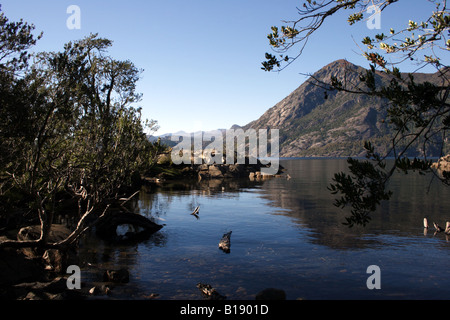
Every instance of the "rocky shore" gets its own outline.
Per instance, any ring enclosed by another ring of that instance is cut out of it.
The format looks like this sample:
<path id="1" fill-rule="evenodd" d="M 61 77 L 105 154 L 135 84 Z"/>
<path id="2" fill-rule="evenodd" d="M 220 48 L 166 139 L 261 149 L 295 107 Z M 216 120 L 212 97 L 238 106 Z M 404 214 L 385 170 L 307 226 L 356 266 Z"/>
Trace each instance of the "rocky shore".
<path id="1" fill-rule="evenodd" d="M 84 299 L 88 297 L 103 296 L 110 294 L 115 285 L 127 283 L 129 279 L 129 274 L 127 269 L 115 270 L 102 269 L 95 266 L 87 266 L 95 269 L 98 276 L 95 282 L 90 283 L 83 281 L 83 285 L 80 289 L 72 290 L 67 286 L 73 273 L 68 273 L 68 267 L 84 265 L 84 262 L 79 260 L 76 246 L 64 249 L 45 249 L 37 247 L 20 249 L 8 248 L 0 249 L 0 299 L 5 300 L 63 300 Z M 122 245 L 139 242 L 145 239 L 163 227 L 158 225 L 141 215 L 113 210 L 108 217 L 97 224 L 96 235 L 105 240 Z M 15 235 L 14 230 L 10 230 L 6 236 L 0 236 L 0 242 L 12 240 L 27 241 L 40 239 L 40 224 L 22 228 Z M 63 224 L 53 224 L 48 239 L 48 243 L 57 243 L 69 237 L 73 230 Z M 131 228 L 125 235 L 117 234 L 117 228 L 120 224 Z"/>
<path id="2" fill-rule="evenodd" d="M 161 172 L 158 173 L 151 177 L 144 177 L 144 180 L 148 182 L 163 182 L 167 180 L 182 179 L 195 179 L 199 181 L 211 179 L 242 179 L 240 178 L 255 180 L 266 179 L 276 177 L 280 177 L 283 172 L 284 168 L 280 165 L 276 175 L 267 175 L 262 172 L 262 168 L 268 168 L 271 166 L 262 164 L 259 160 L 254 164 L 250 163 L 248 157 L 245 164 L 206 164 L 206 163 L 199 165 L 175 165 L 168 163 L 164 163 L 160 164 Z"/>
<path id="3" fill-rule="evenodd" d="M 81 292 L 67 290 L 67 278 L 64 274 L 64 268 L 69 265 L 78 263 L 77 259 L 76 252 L 71 250 L 64 252 L 58 250 L 30 249 L 16 249 L 8 248 L 0 250 L 0 299 L 5 300 L 55 300 L 78 299 L 84 298 Z M 40 232 L 40 226 L 32 226 L 21 228 L 17 234 L 17 240 L 35 240 L 39 238 Z M 71 232 L 68 228 L 62 225 L 53 225 L 52 230 L 49 236 L 49 241 L 56 242 L 66 238 Z M 1 236 L 0 241 L 9 240 L 16 240 L 11 236 Z"/>
<path id="4" fill-rule="evenodd" d="M 8 248 L 0 250 L 0 300 L 54 300 L 95 299 L 114 295 L 114 288 L 118 285 L 128 282 L 130 276 L 127 270 L 103 270 L 94 266 L 83 266 L 94 270 L 99 275 L 96 280 L 88 283 L 84 281 L 81 290 L 70 290 L 67 285 L 70 274 L 66 273 L 68 267 L 73 265 L 78 266 L 84 263 L 78 259 L 77 248 L 66 251 L 54 249 L 19 249 Z M 211 183 L 218 180 L 224 183 L 231 183 L 243 180 L 249 183 L 275 177 L 280 177 L 283 170 L 281 166 L 277 176 L 264 175 L 261 171 L 265 166 L 258 161 L 257 164 L 249 164 L 247 158 L 247 164 L 211 164 L 174 166 L 170 164 L 160 173 L 149 178 L 144 178 L 144 182 L 163 183 L 167 180 L 189 179 L 198 183 Z M 142 241 L 162 227 L 142 216 L 119 210 L 111 212 L 95 229 L 96 236 L 124 245 L 136 241 Z M 40 239 L 40 225 L 34 225 L 4 232 L 0 236 L 0 242 L 10 240 L 26 241 Z M 73 230 L 68 226 L 61 224 L 54 224 L 49 235 L 48 243 L 56 243 L 67 238 Z M 117 234 L 117 227 L 122 225 L 132 226 L 125 234 Z M 157 294 L 152 294 L 149 299 L 157 298 Z"/>

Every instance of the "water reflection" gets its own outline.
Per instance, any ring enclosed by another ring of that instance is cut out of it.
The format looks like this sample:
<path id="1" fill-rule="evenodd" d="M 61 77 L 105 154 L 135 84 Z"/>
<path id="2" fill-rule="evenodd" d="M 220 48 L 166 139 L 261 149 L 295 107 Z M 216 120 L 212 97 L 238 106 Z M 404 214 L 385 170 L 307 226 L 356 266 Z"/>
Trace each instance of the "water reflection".
<path id="1" fill-rule="evenodd" d="M 113 298 L 140 299 L 156 292 L 161 299 L 203 299 L 196 286 L 197 282 L 208 283 L 230 299 L 253 299 L 258 292 L 271 286 L 285 290 L 289 299 L 303 298 L 314 299 L 432 298 L 450 297 L 450 271 L 445 266 L 449 263 L 448 246 L 444 235 L 423 234 L 423 218 L 445 224 L 450 207 L 449 190 L 434 181 L 426 195 L 430 177 L 414 175 L 395 177 L 391 184 L 395 197 L 388 203 L 383 203 L 369 226 L 350 229 L 342 224 L 348 212 L 335 208 L 332 204 L 334 199 L 327 189 L 335 172 L 346 170 L 346 161 L 330 159 L 282 161 L 291 179 L 277 178 L 261 181 L 238 180 L 182 181 L 144 187 L 133 209 L 165 226 L 145 242 L 130 246 L 111 246 L 93 237 L 86 237 L 81 253 L 85 262 L 100 268 L 129 268 L 131 276 L 131 283 L 115 291 Z M 371 293 L 365 286 L 367 266 L 374 264 L 380 266 L 383 271 L 383 290 Z M 220 240 L 228 231 L 232 231 L 230 254 L 225 254 L 217 248 Z M 441 281 L 429 291 L 430 281 L 438 276 Z M 196 207 L 201 207 L 197 219 L 191 214 Z M 95 276 L 95 270 L 87 269 L 89 275 Z M 414 281 L 421 276 L 421 281 Z"/>
<path id="2" fill-rule="evenodd" d="M 423 229 L 423 218 L 428 217 L 445 224 L 450 204 L 449 189 L 434 179 L 432 175 L 422 176 L 415 174 L 406 175 L 396 174 L 388 187 L 394 192 L 392 201 L 383 202 L 380 208 L 374 213 L 371 223 L 366 227 L 355 227 L 350 229 L 342 224 L 349 214 L 349 210 L 342 210 L 333 206 L 334 197 L 327 189 L 335 173 L 347 170 L 345 160 L 328 159 L 316 160 L 302 159 L 304 160 L 290 160 L 281 162 L 293 178 L 288 181 L 281 179 L 268 180 L 263 186 L 260 193 L 263 198 L 268 199 L 273 207 L 288 209 L 287 213 L 301 228 L 306 226 L 314 232 L 314 242 L 334 248 L 346 249 L 371 247 L 382 244 L 377 240 L 365 238 L 365 234 L 393 234 L 397 236 L 417 236 Z M 434 236 L 434 232 L 428 232 L 425 236 Z"/>

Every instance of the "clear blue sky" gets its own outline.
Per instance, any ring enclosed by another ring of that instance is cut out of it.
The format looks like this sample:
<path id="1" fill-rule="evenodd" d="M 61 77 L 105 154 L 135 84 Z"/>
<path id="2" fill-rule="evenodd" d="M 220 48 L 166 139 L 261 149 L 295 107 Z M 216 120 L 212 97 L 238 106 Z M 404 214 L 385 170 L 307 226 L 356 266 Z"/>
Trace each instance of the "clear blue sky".
<path id="1" fill-rule="evenodd" d="M 294 0 L 184 0 L 146 1 L 130 0 L 126 1 L 84 0 L 0 0 L 3 11 L 10 20 L 22 19 L 36 25 L 36 31 L 44 31 L 44 38 L 37 43 L 36 51 L 61 51 L 65 43 L 96 33 L 115 42 L 109 53 L 116 59 L 129 59 L 138 67 L 145 70 L 137 90 L 143 94 L 142 106 L 144 118 L 157 120 L 161 128 L 157 134 L 180 131 L 211 130 L 221 128 L 229 128 L 234 124 L 244 125 L 256 119 L 303 83 L 306 79 L 302 74 L 313 73 L 334 60 L 343 59 L 365 67 L 369 66 L 357 46 L 365 35 L 373 36 L 380 32 L 388 33 L 391 27 L 405 26 L 409 19 L 424 20 L 432 7 L 427 0 L 403 0 L 382 14 L 381 30 L 369 30 L 364 22 L 351 26 L 346 23 L 346 15 L 332 17 L 310 41 L 302 58 L 281 73 L 267 73 L 260 69 L 265 52 L 271 52 L 266 37 L 272 25 L 282 25 L 281 20 L 292 20 L 298 17 L 296 7 L 300 7 L 304 1 Z M 78 5 L 81 10 L 81 30 L 69 30 L 65 21 L 71 16 L 65 12 L 70 5 Z"/>

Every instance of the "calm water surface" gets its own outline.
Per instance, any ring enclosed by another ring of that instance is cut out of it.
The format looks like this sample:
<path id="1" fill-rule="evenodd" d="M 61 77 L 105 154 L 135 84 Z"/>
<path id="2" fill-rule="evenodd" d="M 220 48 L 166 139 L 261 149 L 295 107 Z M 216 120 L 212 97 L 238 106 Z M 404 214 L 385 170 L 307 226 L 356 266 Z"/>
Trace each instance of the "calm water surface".
<path id="1" fill-rule="evenodd" d="M 180 299 L 203 299 L 195 284 L 201 282 L 210 284 L 229 299 L 253 299 L 258 292 L 266 288 L 282 288 L 290 299 L 450 299 L 450 241 L 444 234 L 434 235 L 434 228 L 424 234 L 423 217 L 443 225 L 450 220 L 450 190 L 428 177 L 411 175 L 395 178 L 390 187 L 394 192 L 393 200 L 382 205 L 369 226 L 350 229 L 342 225 L 348 212 L 333 207 L 333 196 L 326 190 L 334 173 L 346 169 L 346 161 L 334 159 L 283 160 L 282 163 L 292 179 L 280 178 L 259 182 L 244 180 L 211 181 L 199 183 L 174 183 L 142 190 L 136 210 L 165 227 L 147 241 L 137 245 L 112 247 L 93 237 L 84 240 L 80 254 L 85 261 L 106 268 L 128 267 L 131 276 L 130 283 L 114 289 L 113 299 L 143 299 L 152 293 L 158 293 L 161 300 Z M 366 283 L 368 278 L 367 267 L 377 265 L 381 270 L 381 290 L 368 290 Z M 223 234 L 232 230 L 230 254 L 226 254 L 217 248 Z M 199 220 L 189 214 L 200 205 Z M 85 269 L 84 276 L 91 279 L 94 271 Z"/>

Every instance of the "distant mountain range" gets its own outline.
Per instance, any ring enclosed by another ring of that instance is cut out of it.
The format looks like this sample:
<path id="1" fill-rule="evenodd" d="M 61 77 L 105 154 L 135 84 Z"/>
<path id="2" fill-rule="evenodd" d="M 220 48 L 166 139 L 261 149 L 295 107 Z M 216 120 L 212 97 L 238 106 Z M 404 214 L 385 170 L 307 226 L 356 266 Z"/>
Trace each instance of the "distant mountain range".
<path id="1" fill-rule="evenodd" d="M 179 131 L 174 133 L 167 133 L 162 135 L 156 136 L 150 136 L 148 137 L 150 141 L 155 141 L 159 139 L 161 140 L 161 142 L 171 147 L 172 147 L 178 144 L 178 142 L 175 142 L 171 141 L 171 137 L 174 136 L 179 136 L 177 137 L 184 136 L 182 137 L 189 136 L 198 136 L 201 134 L 204 136 L 210 134 L 217 133 L 217 131 L 221 131 L 223 135 L 225 133 L 227 129 L 215 129 L 217 130 L 205 131 L 201 131 L 191 132 L 191 133 L 183 131 Z M 208 144 L 207 140 L 204 145 L 208 145 L 210 142 Z M 231 127 L 234 128 L 235 126 Z"/>
<path id="2" fill-rule="evenodd" d="M 332 75 L 348 83 L 359 84 L 359 75 L 366 70 L 345 60 L 337 60 L 322 68 L 284 99 L 271 108 L 258 119 L 241 127 L 234 125 L 231 129 L 280 129 L 280 156 L 285 157 L 337 157 L 360 156 L 365 154 L 363 146 L 365 141 L 370 140 L 379 152 L 387 152 L 391 144 L 393 130 L 386 121 L 387 115 L 386 111 L 387 101 L 361 94 L 355 94 L 334 91 L 328 92 L 323 88 L 317 85 L 314 79 L 329 83 Z M 414 73 L 415 82 L 438 82 L 438 74 Z M 382 73 L 377 73 L 376 78 L 377 83 L 387 84 L 392 78 Z M 423 154 L 419 144 L 411 149 L 409 156 L 419 156 Z M 436 149 L 427 149 L 428 156 L 440 156 L 440 150 L 437 145 Z M 162 137 L 163 141 L 170 141 L 170 134 Z"/>

